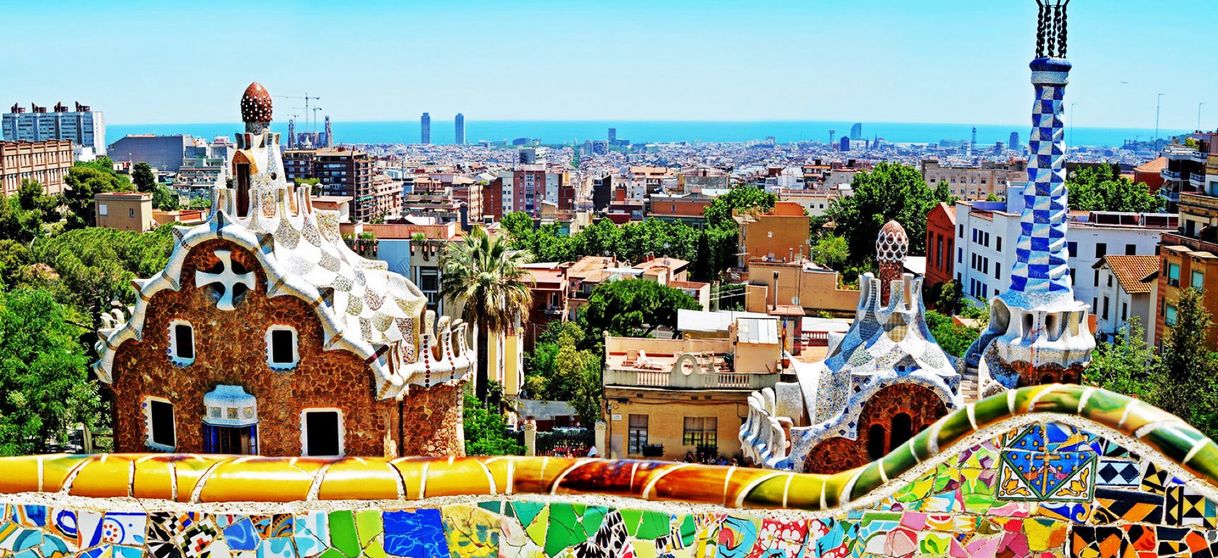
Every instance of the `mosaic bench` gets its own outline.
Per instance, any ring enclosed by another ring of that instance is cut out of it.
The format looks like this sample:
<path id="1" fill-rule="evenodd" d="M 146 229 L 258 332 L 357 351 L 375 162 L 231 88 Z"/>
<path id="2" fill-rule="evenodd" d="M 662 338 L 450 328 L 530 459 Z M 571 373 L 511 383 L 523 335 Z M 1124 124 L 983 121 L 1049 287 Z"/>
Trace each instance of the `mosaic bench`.
<path id="1" fill-rule="evenodd" d="M 946 417 L 882 459 L 863 468 L 832 475 L 648 461 L 506 457 L 439 459 L 338 458 L 332 459 L 140 454 L 30 456 L 0 459 L 0 557 L 55 556 L 318 556 L 330 558 L 363 556 L 826 557 L 867 556 L 1209 556 L 1218 546 L 1218 446 L 1173 416 L 1125 396 L 1093 388 L 1055 385 L 1019 389 L 981 401 Z"/>

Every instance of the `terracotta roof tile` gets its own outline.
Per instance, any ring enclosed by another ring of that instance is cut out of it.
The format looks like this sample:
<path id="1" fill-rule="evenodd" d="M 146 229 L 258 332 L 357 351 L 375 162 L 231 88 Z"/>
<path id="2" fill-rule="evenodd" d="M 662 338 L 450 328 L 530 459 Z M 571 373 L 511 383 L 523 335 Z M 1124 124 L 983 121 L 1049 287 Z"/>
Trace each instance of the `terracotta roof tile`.
<path id="1" fill-rule="evenodd" d="M 1104 261 L 1110 269 L 1126 292 L 1133 294 L 1142 294 L 1149 293 L 1154 286 L 1152 282 L 1143 281 L 1158 270 L 1159 260 L 1157 256 L 1147 255 L 1109 255 L 1104 257 Z"/>

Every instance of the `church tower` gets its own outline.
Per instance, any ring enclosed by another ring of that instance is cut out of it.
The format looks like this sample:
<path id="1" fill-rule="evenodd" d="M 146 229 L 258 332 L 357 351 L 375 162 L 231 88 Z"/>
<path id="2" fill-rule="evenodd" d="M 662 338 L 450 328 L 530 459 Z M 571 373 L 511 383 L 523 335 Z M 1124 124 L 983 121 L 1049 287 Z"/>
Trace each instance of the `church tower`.
<path id="1" fill-rule="evenodd" d="M 1010 275 L 1010 288 L 991 301 L 990 325 L 962 359 L 966 378 L 975 373 L 980 397 L 1006 388 L 1054 382 L 1077 383 L 1096 343 L 1088 327 L 1089 306 L 1074 299 L 1066 239 L 1068 208 L 1064 163 L 1063 99 L 1071 65 L 1066 58 L 1066 6 L 1070 0 L 1039 0 L 1036 55 L 1030 66 L 1035 95 L 1029 144 L 1028 180 L 1024 186 L 1020 233 L 1016 247 L 1017 259 Z"/>

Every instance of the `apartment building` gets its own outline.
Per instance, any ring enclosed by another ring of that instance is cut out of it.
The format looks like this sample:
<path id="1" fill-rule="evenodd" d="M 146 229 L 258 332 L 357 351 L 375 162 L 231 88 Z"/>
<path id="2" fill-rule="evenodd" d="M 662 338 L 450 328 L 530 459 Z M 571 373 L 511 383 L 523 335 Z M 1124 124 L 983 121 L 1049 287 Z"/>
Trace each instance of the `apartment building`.
<path id="1" fill-rule="evenodd" d="M 1192 134 L 1194 146 L 1170 145 L 1164 152 L 1168 165 L 1163 171 L 1165 193 L 1178 209 L 1179 229 L 1163 235 L 1159 256 L 1159 274 L 1156 288 L 1154 329 L 1156 343 L 1161 343 L 1168 329 L 1176 324 L 1178 317 L 1178 300 L 1183 289 L 1194 288 L 1202 292 L 1204 308 L 1213 315 L 1218 315 L 1218 200 L 1218 131 Z M 1218 348 L 1218 328 L 1212 328 L 1207 336 L 1211 345 Z"/>
<path id="2" fill-rule="evenodd" d="M 1014 158 L 1002 163 L 986 161 L 978 165 L 963 166 L 945 165 L 934 159 L 922 160 L 922 175 L 927 184 L 933 188 L 946 183 L 954 196 L 966 200 L 983 200 L 992 195 L 999 196 L 1005 194 L 1007 183 L 1021 183 L 1027 181 L 1027 160 Z"/>
<path id="3" fill-rule="evenodd" d="M 73 163 L 73 144 L 67 140 L 30 141 L 10 141 L 0 142 L 0 192 L 7 196 L 15 195 L 24 180 L 36 180 L 42 185 L 45 195 L 55 195 L 61 193 L 65 187 L 64 179 Z"/>
<path id="4" fill-rule="evenodd" d="M 44 106 L 32 105 L 30 111 L 15 103 L 8 112 L 0 116 L 0 128 L 3 132 L 3 140 L 10 141 L 38 142 L 50 140 L 59 140 L 68 141 L 76 146 L 87 148 L 95 155 L 105 155 L 107 151 L 106 146 L 105 121 L 102 111 L 93 111 L 90 106 L 76 102 L 73 110 L 62 103 L 57 103 L 49 113 Z"/>

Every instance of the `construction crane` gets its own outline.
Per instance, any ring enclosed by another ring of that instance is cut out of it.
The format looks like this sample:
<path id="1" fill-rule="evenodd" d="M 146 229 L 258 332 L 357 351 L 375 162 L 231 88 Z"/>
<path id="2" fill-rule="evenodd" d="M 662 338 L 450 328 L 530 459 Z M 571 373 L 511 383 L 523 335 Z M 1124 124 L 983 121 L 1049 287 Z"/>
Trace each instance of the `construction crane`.
<path id="1" fill-rule="evenodd" d="M 308 118 L 310 114 L 310 102 L 319 100 L 320 96 L 308 96 L 307 92 L 302 96 L 291 96 L 281 95 L 275 97 L 289 99 L 303 99 L 305 103 L 305 108 L 304 106 L 306 120 L 306 124 L 308 124 Z M 309 132 L 314 131 L 314 126 L 316 123 L 315 121 L 310 126 Z"/>

